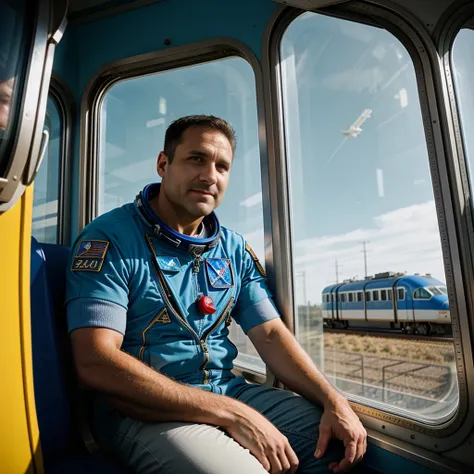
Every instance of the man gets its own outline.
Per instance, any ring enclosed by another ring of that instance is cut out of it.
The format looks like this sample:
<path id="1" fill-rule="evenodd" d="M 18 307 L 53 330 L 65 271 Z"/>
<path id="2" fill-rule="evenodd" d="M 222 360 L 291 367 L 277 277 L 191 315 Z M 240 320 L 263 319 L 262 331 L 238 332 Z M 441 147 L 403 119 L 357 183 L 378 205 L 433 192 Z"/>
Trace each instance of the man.
<path id="1" fill-rule="evenodd" d="M 69 328 L 78 378 L 84 386 L 97 392 L 94 421 L 94 434 L 98 444 L 139 474 L 162 473 L 290 473 L 343 472 L 361 459 L 366 449 L 366 432 L 346 400 L 328 383 L 283 324 L 267 289 L 264 271 L 253 251 L 240 235 L 221 226 L 213 211 L 221 202 L 228 184 L 235 148 L 235 132 L 225 120 L 210 116 L 189 116 L 173 122 L 166 132 L 164 150 L 158 155 L 157 171 L 163 182 L 145 187 L 134 202 L 101 216 L 86 227 L 74 245 L 68 281 L 67 304 Z M 231 373 L 237 350 L 227 337 L 231 317 L 243 328 L 270 369 L 292 392 L 249 383 Z"/>

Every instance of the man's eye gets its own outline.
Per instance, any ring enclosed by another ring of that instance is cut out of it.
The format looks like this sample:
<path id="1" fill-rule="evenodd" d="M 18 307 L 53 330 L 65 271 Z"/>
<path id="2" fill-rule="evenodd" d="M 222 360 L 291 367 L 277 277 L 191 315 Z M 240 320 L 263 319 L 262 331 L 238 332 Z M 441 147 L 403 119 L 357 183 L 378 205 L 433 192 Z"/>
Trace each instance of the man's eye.
<path id="1" fill-rule="evenodd" d="M 193 156 L 189 158 L 192 160 L 198 162 L 203 162 L 203 158 L 199 156 Z"/>

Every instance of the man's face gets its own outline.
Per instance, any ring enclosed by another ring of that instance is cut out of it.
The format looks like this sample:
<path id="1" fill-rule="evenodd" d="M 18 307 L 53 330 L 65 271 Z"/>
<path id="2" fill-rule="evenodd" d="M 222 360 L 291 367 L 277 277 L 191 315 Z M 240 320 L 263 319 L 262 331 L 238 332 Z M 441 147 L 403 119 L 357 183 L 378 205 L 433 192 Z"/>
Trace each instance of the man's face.
<path id="1" fill-rule="evenodd" d="M 0 130 L 6 130 L 8 124 L 10 113 L 11 104 L 13 89 L 13 85 L 14 81 L 12 77 L 11 79 L 0 83 Z"/>
<path id="2" fill-rule="evenodd" d="M 163 151 L 158 157 L 158 173 L 162 178 L 161 190 L 172 204 L 175 209 L 183 211 L 183 215 L 190 217 L 199 218 L 208 215 L 220 204 L 228 184 L 233 156 L 231 144 L 224 134 L 211 128 L 194 126 L 188 128 L 184 133 L 180 143 L 176 148 L 171 165 Z"/>

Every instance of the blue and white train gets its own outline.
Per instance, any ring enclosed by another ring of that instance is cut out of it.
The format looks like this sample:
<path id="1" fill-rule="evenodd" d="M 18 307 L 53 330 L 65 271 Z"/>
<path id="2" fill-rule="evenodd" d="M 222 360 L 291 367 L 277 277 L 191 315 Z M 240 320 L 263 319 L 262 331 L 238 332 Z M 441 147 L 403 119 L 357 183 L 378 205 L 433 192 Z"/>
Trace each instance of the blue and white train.
<path id="1" fill-rule="evenodd" d="M 429 275 L 409 275 L 386 272 L 377 274 L 360 281 L 348 281 L 326 287 L 322 293 L 323 320 L 326 327 L 341 329 L 351 327 L 384 328 L 399 329 L 409 334 L 427 335 L 432 334 L 443 334 L 451 331 L 451 323 L 449 303 L 445 284 Z"/>

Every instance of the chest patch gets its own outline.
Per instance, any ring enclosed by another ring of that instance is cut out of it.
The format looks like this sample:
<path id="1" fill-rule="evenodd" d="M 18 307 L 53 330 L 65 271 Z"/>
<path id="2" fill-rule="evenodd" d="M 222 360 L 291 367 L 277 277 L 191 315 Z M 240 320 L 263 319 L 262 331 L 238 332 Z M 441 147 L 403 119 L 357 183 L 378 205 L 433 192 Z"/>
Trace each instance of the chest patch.
<path id="1" fill-rule="evenodd" d="M 177 257 L 167 256 L 157 256 L 157 261 L 160 268 L 162 270 L 165 272 L 177 273 L 181 271 L 181 267 L 179 259 Z"/>
<path id="2" fill-rule="evenodd" d="M 234 285 L 233 273 L 230 259 L 216 258 L 207 258 L 206 261 L 206 269 L 209 282 L 212 287 L 219 289 L 232 288 Z"/>

